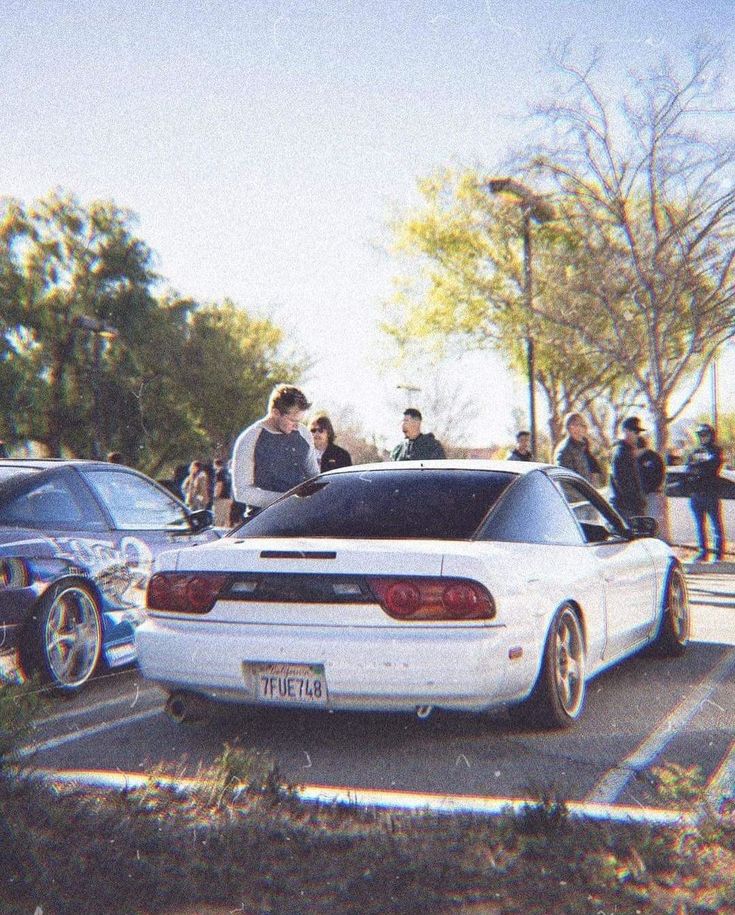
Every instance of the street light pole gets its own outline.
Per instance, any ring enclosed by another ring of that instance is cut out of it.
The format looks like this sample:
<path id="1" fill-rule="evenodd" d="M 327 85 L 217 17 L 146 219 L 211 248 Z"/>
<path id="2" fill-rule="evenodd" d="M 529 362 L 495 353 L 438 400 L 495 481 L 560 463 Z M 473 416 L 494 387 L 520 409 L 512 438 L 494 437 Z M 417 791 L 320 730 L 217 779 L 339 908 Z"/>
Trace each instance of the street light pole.
<path id="1" fill-rule="evenodd" d="M 536 405 L 535 398 L 535 348 L 533 336 L 530 327 L 530 318 L 532 311 L 533 292 L 532 267 L 532 247 L 530 225 L 531 216 L 528 208 L 524 206 L 522 211 L 523 225 L 524 277 L 524 299 L 527 318 L 526 329 L 526 362 L 528 382 L 530 440 L 531 452 L 534 459 L 538 459 L 537 449 Z"/>
<path id="2" fill-rule="evenodd" d="M 530 445 L 533 456 L 537 459 L 537 433 L 535 387 L 535 347 L 531 327 L 531 320 L 533 312 L 533 289 L 531 219 L 539 224 L 552 220 L 555 214 L 552 206 L 520 182 L 509 177 L 487 179 L 483 185 L 491 194 L 506 194 L 515 198 L 521 210 L 522 217 L 524 302 L 526 314 L 525 340 L 526 354 L 526 365 L 528 384 Z"/>
<path id="3" fill-rule="evenodd" d="M 396 388 L 406 391 L 409 396 L 409 406 L 413 405 L 412 404 L 410 395 L 420 392 L 422 389 L 416 386 L 408 384 L 398 384 Z"/>

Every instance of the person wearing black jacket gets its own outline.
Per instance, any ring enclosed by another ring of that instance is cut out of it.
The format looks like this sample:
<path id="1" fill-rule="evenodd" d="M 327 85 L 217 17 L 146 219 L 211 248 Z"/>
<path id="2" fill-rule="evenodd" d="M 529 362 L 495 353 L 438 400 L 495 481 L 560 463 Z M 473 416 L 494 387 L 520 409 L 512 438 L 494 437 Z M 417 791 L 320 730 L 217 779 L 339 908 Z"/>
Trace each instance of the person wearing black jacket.
<path id="1" fill-rule="evenodd" d="M 666 499 L 664 492 L 665 470 L 664 460 L 660 454 L 650 447 L 646 437 L 642 434 L 638 439 L 638 454 L 637 459 L 641 484 L 646 503 L 645 514 L 656 519 L 658 526 L 658 537 L 670 543 L 670 534 L 668 514 Z"/>
<path id="2" fill-rule="evenodd" d="M 321 472 L 342 467 L 351 466 L 352 460 L 348 452 L 334 443 L 335 433 L 331 419 L 324 413 L 319 413 L 311 421 L 310 426 L 315 448 L 319 456 Z"/>
<path id="3" fill-rule="evenodd" d="M 687 475 L 690 488 L 690 506 L 696 522 L 699 552 L 695 557 L 695 562 L 709 558 L 713 561 L 722 560 L 724 552 L 724 535 L 718 482 L 719 472 L 723 462 L 722 448 L 716 443 L 713 426 L 702 424 L 696 431 L 700 443 L 690 454 L 687 461 Z M 708 548 L 706 517 L 709 517 L 713 532 L 714 542 L 713 551 Z"/>
<path id="4" fill-rule="evenodd" d="M 646 502 L 641 483 L 637 460 L 637 443 L 639 434 L 644 431 L 638 417 L 629 417 L 622 423 L 622 437 L 618 442 L 613 453 L 610 479 L 611 503 L 621 516 L 627 520 L 644 513 Z"/>
<path id="5" fill-rule="evenodd" d="M 421 433 L 422 415 L 417 408 L 407 408 L 403 413 L 402 430 L 405 437 L 403 441 L 392 450 L 390 460 L 395 461 L 433 460 L 446 458 L 444 448 L 432 433 Z"/>
<path id="6" fill-rule="evenodd" d="M 519 431 L 516 436 L 516 447 L 509 453 L 508 460 L 513 460 L 527 462 L 531 462 L 535 459 L 530 448 L 530 433 L 527 431 Z"/>

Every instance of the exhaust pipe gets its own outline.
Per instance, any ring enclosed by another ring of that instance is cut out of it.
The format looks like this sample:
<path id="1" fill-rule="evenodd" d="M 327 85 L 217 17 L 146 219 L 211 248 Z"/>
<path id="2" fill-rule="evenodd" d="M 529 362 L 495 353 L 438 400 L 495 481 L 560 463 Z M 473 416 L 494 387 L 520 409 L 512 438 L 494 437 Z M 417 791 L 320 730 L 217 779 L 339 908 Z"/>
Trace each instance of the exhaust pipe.
<path id="1" fill-rule="evenodd" d="M 207 705 L 205 698 L 184 690 L 172 692 L 165 703 L 165 713 L 177 724 L 199 721 L 206 717 Z"/>
<path id="2" fill-rule="evenodd" d="M 416 715 L 420 720 L 424 720 L 430 717 L 435 707 L 429 705 L 416 706 Z"/>

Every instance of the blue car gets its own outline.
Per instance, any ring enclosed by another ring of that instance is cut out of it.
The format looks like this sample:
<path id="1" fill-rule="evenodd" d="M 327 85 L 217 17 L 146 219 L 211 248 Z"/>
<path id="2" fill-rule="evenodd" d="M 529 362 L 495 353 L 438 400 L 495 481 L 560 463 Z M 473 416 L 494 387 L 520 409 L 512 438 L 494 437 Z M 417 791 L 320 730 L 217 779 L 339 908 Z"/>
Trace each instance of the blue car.
<path id="1" fill-rule="evenodd" d="M 95 461 L 0 459 L 0 659 L 19 665 L 27 676 L 38 672 L 44 681 L 63 693 L 79 690 L 101 665 L 112 668 L 135 661 L 134 631 L 143 620 L 146 585 L 153 557 L 166 549 L 199 544 L 219 538 L 209 510 L 192 511 L 160 485 L 139 472 L 121 465 Z"/>

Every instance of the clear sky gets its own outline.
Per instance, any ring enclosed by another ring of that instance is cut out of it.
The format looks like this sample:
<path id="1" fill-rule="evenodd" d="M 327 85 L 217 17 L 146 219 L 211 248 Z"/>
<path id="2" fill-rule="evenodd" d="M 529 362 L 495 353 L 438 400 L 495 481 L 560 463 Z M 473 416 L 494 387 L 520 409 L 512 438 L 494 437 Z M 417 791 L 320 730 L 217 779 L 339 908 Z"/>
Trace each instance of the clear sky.
<path id="1" fill-rule="evenodd" d="M 57 187 L 73 192 L 84 202 L 105 197 L 139 214 L 139 233 L 154 250 L 167 287 L 209 302 L 228 296 L 246 308 L 267 309 L 316 363 L 304 387 L 318 405 L 334 409 L 353 403 L 366 429 L 393 443 L 400 438 L 400 418 L 395 412 L 396 384 L 423 381 L 382 370 L 387 348 L 376 327 L 394 275 L 402 268 L 387 254 L 389 221 L 416 202 L 415 180 L 445 165 L 481 165 L 491 170 L 523 136 L 525 111 L 549 89 L 548 48 L 567 39 L 580 49 L 602 46 L 611 85 L 630 67 L 652 66 L 665 54 L 679 56 L 693 36 L 710 36 L 723 43 L 728 56 L 728 78 L 734 90 L 735 4 L 730 0 L 643 2 L 639 0 L 456 0 L 189 0 L 1 0 L 0 17 L 0 193 L 29 202 Z M 514 408 L 526 409 L 525 380 L 511 377 L 492 354 L 481 354 L 453 368 L 479 407 L 467 440 L 478 446 L 512 438 Z M 723 381 L 735 373 L 720 372 L 723 397 L 731 391 Z"/>

